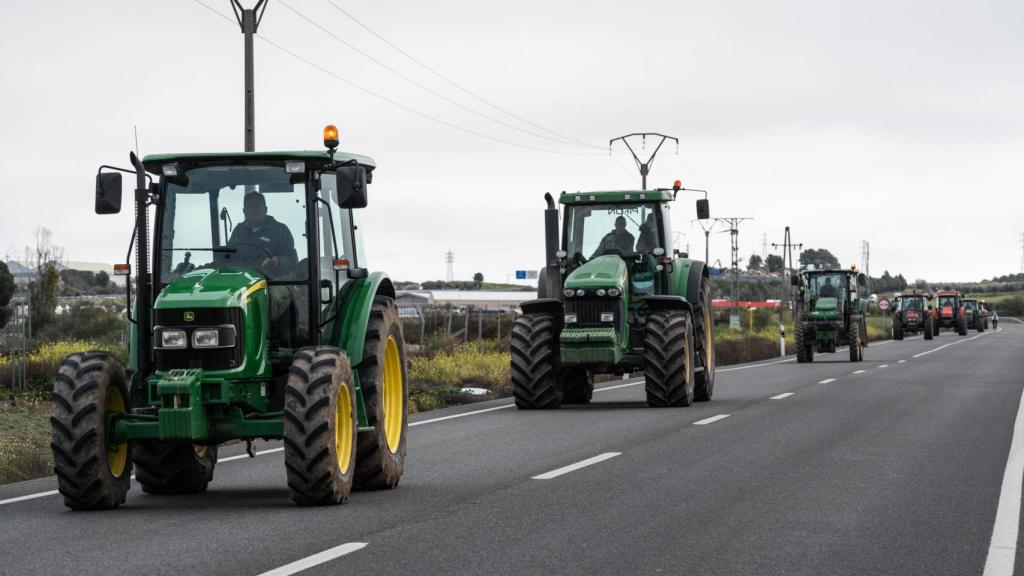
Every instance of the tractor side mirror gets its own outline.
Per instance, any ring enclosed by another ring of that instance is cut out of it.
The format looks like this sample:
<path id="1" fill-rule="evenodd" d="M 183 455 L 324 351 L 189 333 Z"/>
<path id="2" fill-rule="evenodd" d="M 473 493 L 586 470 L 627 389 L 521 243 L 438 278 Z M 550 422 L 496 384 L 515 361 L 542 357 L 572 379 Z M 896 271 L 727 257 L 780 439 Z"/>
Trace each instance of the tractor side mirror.
<path id="1" fill-rule="evenodd" d="M 709 200 L 706 198 L 696 200 L 697 219 L 704 220 L 711 218 L 710 217 Z"/>
<path id="2" fill-rule="evenodd" d="M 96 178 L 95 201 L 95 210 L 96 214 L 116 214 L 120 212 L 122 196 L 122 180 L 121 173 L 117 172 L 110 172 L 104 173 L 102 172 L 97 174 Z"/>
<path id="3" fill-rule="evenodd" d="M 859 273 L 857 277 L 857 284 L 860 286 L 865 286 L 866 284 L 866 277 L 864 273 Z"/>
<path id="4" fill-rule="evenodd" d="M 792 286 L 798 286 L 800 282 L 799 276 L 795 274 L 791 275 L 790 280 Z"/>
<path id="5" fill-rule="evenodd" d="M 357 165 L 340 166 L 335 170 L 337 186 L 338 203 L 341 208 L 365 208 L 367 204 L 367 173 L 364 167 Z"/>

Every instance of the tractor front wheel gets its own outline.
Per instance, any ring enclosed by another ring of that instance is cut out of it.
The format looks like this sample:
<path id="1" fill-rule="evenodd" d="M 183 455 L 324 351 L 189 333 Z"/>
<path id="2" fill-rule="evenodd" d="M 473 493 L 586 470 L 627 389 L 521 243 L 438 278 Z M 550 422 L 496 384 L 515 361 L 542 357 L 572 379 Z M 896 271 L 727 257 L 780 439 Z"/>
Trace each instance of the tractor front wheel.
<path id="1" fill-rule="evenodd" d="M 395 304 L 390 298 L 377 297 L 374 301 L 364 343 L 363 360 L 358 367 L 359 378 L 369 426 L 374 430 L 358 433 L 357 464 L 354 483 L 356 489 L 388 489 L 396 487 L 404 471 L 408 422 L 408 396 L 406 359 L 402 327 Z"/>
<path id="2" fill-rule="evenodd" d="M 348 356 L 338 348 L 327 346 L 304 347 L 295 354 L 290 368 L 285 391 L 284 425 L 283 436 L 286 473 L 293 500 L 301 505 L 317 505 L 340 504 L 346 502 L 352 487 L 355 473 L 358 424 L 356 412 L 356 399 L 353 374 Z"/>
<path id="3" fill-rule="evenodd" d="M 807 335 L 804 326 L 800 323 L 795 324 L 795 340 L 797 360 L 798 363 L 808 363 L 813 362 L 814 356 L 814 345 L 813 341 L 807 341 Z"/>
<path id="4" fill-rule="evenodd" d="M 892 338 L 895 340 L 902 340 L 904 339 L 902 322 L 898 319 L 893 319 L 892 332 Z"/>
<path id="5" fill-rule="evenodd" d="M 144 492 L 152 494 L 180 494 L 204 492 L 212 479 L 217 458 L 217 447 L 196 445 L 190 443 L 149 440 L 135 443 L 134 462 L 136 470 L 136 479 L 140 484 Z"/>
<path id="6" fill-rule="evenodd" d="M 861 339 L 861 335 L 860 320 L 856 318 L 851 318 L 849 328 L 848 338 L 849 344 L 849 353 L 851 362 L 858 362 L 863 360 L 863 343 Z"/>
<path id="7" fill-rule="evenodd" d="M 688 406 L 693 402 L 695 385 L 694 370 L 694 342 L 690 313 L 682 310 L 657 311 L 648 315 L 645 327 L 644 350 L 644 372 L 647 401 L 649 406 L 660 407 Z"/>
<path id="8" fill-rule="evenodd" d="M 959 335 L 963 336 L 967 335 L 967 322 L 965 316 L 962 315 L 957 318 L 956 323 L 956 328 Z"/>
<path id="9" fill-rule="evenodd" d="M 511 377 L 515 405 L 520 409 L 556 409 L 563 403 L 563 390 L 558 378 L 558 337 L 554 315 L 549 314 L 525 314 L 516 318 L 512 329 L 511 348 Z"/>
<path id="10" fill-rule="evenodd" d="M 560 379 L 563 392 L 562 404 L 589 404 L 592 398 L 594 387 L 593 377 L 588 369 L 581 367 L 567 367 L 560 370 Z"/>
<path id="11" fill-rule="evenodd" d="M 74 510 L 95 510 L 116 508 L 125 501 L 130 485 L 132 462 L 131 446 L 127 443 L 110 445 L 107 413 L 127 413 L 128 386 L 124 370 L 110 354 L 103 352 L 90 352 L 69 355 L 61 364 L 55 377 L 51 418 L 54 467 L 59 489 L 66 506 Z"/>
<path id="12" fill-rule="evenodd" d="M 924 319 L 924 327 L 923 332 L 925 340 L 932 340 L 934 336 L 937 332 L 934 328 L 934 320 L 930 315 Z"/>

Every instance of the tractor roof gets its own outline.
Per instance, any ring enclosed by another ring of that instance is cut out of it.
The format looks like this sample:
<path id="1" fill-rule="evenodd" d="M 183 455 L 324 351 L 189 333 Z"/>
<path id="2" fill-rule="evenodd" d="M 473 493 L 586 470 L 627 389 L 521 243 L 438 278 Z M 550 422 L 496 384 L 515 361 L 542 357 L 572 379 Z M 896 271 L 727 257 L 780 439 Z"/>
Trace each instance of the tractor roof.
<path id="1" fill-rule="evenodd" d="M 200 162 L 280 160 L 298 160 L 319 161 L 325 163 L 330 162 L 330 155 L 325 151 L 298 151 L 235 152 L 149 154 L 142 159 L 148 172 L 160 173 L 160 165 L 173 162 Z M 375 161 L 371 157 L 337 151 L 334 158 L 338 162 L 344 162 L 354 160 L 371 171 L 376 167 Z"/>
<path id="2" fill-rule="evenodd" d="M 853 275 L 857 274 L 857 270 L 853 269 L 841 268 L 834 269 L 805 269 L 801 271 L 801 273 L 810 275 L 831 274 L 849 274 Z"/>
<path id="3" fill-rule="evenodd" d="M 955 290 L 941 290 L 936 293 L 936 296 L 953 296 L 960 297 L 961 293 Z"/>
<path id="4" fill-rule="evenodd" d="M 674 193 L 671 189 L 658 189 L 654 190 L 598 191 L 569 193 L 563 192 L 559 198 L 559 203 L 566 204 L 607 203 L 649 202 L 653 201 L 658 202 L 672 201 Z"/>
<path id="5" fill-rule="evenodd" d="M 931 294 L 925 291 L 917 289 L 912 289 L 895 295 L 895 297 L 900 298 L 918 297 L 931 298 Z"/>

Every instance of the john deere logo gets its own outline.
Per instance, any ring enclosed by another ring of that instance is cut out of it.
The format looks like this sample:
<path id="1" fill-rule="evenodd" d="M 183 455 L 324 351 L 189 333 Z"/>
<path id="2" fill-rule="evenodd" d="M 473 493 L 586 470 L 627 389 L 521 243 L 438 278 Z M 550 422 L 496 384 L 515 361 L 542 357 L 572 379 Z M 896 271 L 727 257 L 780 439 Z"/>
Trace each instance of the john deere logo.
<path id="1" fill-rule="evenodd" d="M 193 312 L 189 311 L 185 311 L 183 315 L 183 320 L 186 322 L 193 322 L 195 317 Z"/>

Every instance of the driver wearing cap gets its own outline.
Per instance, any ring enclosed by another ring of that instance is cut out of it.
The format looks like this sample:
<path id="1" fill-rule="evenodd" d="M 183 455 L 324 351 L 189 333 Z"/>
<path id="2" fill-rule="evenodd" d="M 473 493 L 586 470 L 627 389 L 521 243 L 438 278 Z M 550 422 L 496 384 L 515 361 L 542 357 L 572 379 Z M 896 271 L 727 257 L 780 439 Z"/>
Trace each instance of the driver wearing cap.
<path id="1" fill-rule="evenodd" d="M 615 220 L 614 229 L 604 236 L 591 258 L 601 255 L 610 250 L 614 250 L 619 252 L 623 255 L 632 254 L 634 250 L 635 237 L 630 232 L 626 230 L 626 221 L 625 217 L 620 215 Z"/>

